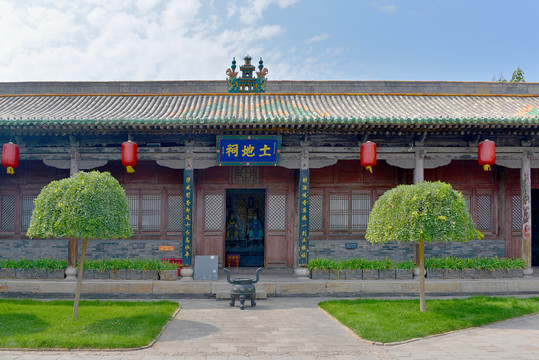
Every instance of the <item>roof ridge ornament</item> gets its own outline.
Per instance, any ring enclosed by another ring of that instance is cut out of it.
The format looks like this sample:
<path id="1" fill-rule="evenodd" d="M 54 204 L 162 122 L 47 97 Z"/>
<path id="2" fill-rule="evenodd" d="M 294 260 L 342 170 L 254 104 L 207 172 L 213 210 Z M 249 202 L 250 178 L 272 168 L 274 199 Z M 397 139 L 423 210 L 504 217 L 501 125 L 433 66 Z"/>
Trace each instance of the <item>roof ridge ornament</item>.
<path id="1" fill-rule="evenodd" d="M 233 58 L 231 68 L 227 69 L 226 74 L 228 77 L 227 81 L 230 93 L 261 93 L 265 92 L 265 87 L 267 80 L 266 76 L 269 72 L 267 68 L 264 68 L 262 57 L 260 59 L 258 67 L 259 71 L 256 72 L 257 78 L 252 77 L 256 68 L 251 63 L 252 58 L 248 55 L 244 57 L 245 64 L 239 67 L 242 74 L 238 79 L 238 72 L 236 72 L 236 62 L 235 57 Z"/>

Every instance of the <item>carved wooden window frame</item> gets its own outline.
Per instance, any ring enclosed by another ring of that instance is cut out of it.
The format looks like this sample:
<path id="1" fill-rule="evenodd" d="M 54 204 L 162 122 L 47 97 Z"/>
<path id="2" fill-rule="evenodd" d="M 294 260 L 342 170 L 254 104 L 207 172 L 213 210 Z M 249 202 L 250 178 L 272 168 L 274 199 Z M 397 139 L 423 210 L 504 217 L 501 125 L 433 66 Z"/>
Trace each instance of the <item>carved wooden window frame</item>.
<path id="1" fill-rule="evenodd" d="M 368 196 L 370 201 L 370 209 L 366 215 L 369 216 L 375 201 L 377 198 L 377 190 L 372 188 L 367 189 L 327 189 L 323 192 L 314 190 L 310 190 L 314 194 L 324 194 L 323 203 L 324 201 L 324 228 L 323 233 L 328 236 L 360 236 L 366 233 L 367 226 L 361 227 L 354 227 L 354 198 L 358 196 Z M 347 200 L 347 212 L 346 210 L 347 221 L 346 228 L 336 229 L 332 229 L 331 224 L 331 196 L 344 196 Z M 320 231 L 316 232 L 313 232 L 313 235 L 321 235 Z M 365 215 L 361 210 L 358 214 Z"/>
<path id="2" fill-rule="evenodd" d="M 479 231 L 488 237 L 492 237 L 497 234 L 498 222 L 497 217 L 498 211 L 497 200 L 498 194 L 496 189 L 492 187 L 478 187 L 461 189 L 454 187 L 455 190 L 460 191 L 465 198 L 469 197 L 470 206 L 469 211 L 472 217 L 474 224 L 478 227 L 478 218 L 483 215 L 479 212 L 483 211 L 479 207 L 479 197 L 488 195 L 490 198 L 490 213 L 486 216 L 489 216 L 490 226 L 487 228 L 478 228 Z"/>
<path id="3" fill-rule="evenodd" d="M 35 199 L 39 195 L 40 189 L 28 188 L 29 189 L 16 190 L 12 190 L 4 191 L 0 192 L 0 238 L 18 238 L 26 236 L 27 228 L 28 227 L 24 228 L 22 223 L 23 219 L 23 197 L 30 196 Z M 6 196 L 14 196 L 13 212 L 14 210 L 14 226 L 13 230 L 7 230 L 3 229 L 2 222 L 2 199 Z M 28 223 L 29 226 L 29 220 Z"/>
<path id="4" fill-rule="evenodd" d="M 177 238 L 182 235 L 183 225 L 175 229 L 169 229 L 169 196 L 178 196 L 183 200 L 182 185 L 173 188 L 164 187 L 160 189 L 141 187 L 128 187 L 125 189 L 127 197 L 133 196 L 137 197 L 138 204 L 137 227 L 133 228 L 134 234 L 130 239 L 168 239 Z M 145 229 L 142 222 L 143 220 L 142 205 L 145 196 L 160 196 L 159 218 L 159 229 Z"/>

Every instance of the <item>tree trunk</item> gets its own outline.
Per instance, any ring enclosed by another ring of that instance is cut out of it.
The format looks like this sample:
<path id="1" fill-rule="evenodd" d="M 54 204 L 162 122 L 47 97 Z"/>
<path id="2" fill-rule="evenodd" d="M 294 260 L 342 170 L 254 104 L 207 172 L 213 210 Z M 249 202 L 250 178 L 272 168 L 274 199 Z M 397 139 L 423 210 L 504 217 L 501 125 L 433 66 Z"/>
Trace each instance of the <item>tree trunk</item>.
<path id="1" fill-rule="evenodd" d="M 77 260 L 78 254 L 78 244 L 77 240 L 78 239 L 73 236 L 69 236 L 68 247 L 68 267 L 76 267 Z"/>
<path id="2" fill-rule="evenodd" d="M 75 294 L 74 306 L 73 311 L 73 317 L 75 320 L 78 316 L 78 308 L 80 297 L 81 289 L 82 287 L 83 271 L 85 256 L 86 249 L 87 247 L 87 243 L 88 239 L 84 237 L 83 241 L 80 260 L 78 274 L 78 279 Z"/>
<path id="3" fill-rule="evenodd" d="M 419 290 L 420 294 L 420 309 L 421 313 L 426 311 L 425 281 L 425 277 L 424 254 L 424 241 L 420 241 L 422 242 L 419 242 L 419 258 L 420 276 L 419 274 L 420 280 Z"/>

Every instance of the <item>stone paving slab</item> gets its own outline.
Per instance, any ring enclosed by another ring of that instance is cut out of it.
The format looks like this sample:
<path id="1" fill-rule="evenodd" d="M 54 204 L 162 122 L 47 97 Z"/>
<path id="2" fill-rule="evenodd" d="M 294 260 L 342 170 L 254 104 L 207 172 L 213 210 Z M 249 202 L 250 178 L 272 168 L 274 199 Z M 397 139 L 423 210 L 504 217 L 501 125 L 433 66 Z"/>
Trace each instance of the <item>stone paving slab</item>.
<path id="1" fill-rule="evenodd" d="M 385 346 L 387 353 L 395 359 L 457 359 L 461 360 L 474 359 L 539 359 L 539 314 L 534 314 L 504 321 L 478 328 L 463 330 L 393 346 Z"/>
<path id="2" fill-rule="evenodd" d="M 409 359 L 477 359 L 481 360 L 508 359 L 536 359 L 539 352 L 539 313 L 478 328 L 470 329 L 394 345 L 373 345 L 360 339 L 320 310 L 316 304 L 329 298 L 289 297 L 257 301 L 257 307 L 251 308 L 248 303 L 243 311 L 237 307 L 230 307 L 228 302 L 209 299 L 180 299 L 183 308 L 168 325 L 154 346 L 141 350 L 119 351 L 24 351 L 0 350 L 0 360 L 11 360 L 170 360 L 202 359 L 207 360 L 262 360 L 299 359 L 311 360 L 328 359 L 392 360 Z"/>

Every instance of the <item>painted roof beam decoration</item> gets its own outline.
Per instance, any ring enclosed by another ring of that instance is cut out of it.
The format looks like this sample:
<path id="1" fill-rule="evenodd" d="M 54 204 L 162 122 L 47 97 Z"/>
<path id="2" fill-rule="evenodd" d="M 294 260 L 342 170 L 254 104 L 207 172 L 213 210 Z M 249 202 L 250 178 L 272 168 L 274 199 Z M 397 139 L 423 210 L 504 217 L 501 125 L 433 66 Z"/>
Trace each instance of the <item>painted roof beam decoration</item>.
<path id="1" fill-rule="evenodd" d="M 244 58 L 245 64 L 239 68 L 242 73 L 241 77 L 238 78 L 238 72 L 235 71 L 237 67 L 235 57 L 233 58 L 231 68 L 227 69 L 226 74 L 228 77 L 227 81 L 230 93 L 261 93 L 265 92 L 265 87 L 267 80 L 266 76 L 269 72 L 267 68 L 264 68 L 262 57 L 260 59 L 258 67 L 259 71 L 256 72 L 257 78 L 252 77 L 256 68 L 251 63 L 252 58 L 248 55 Z"/>

